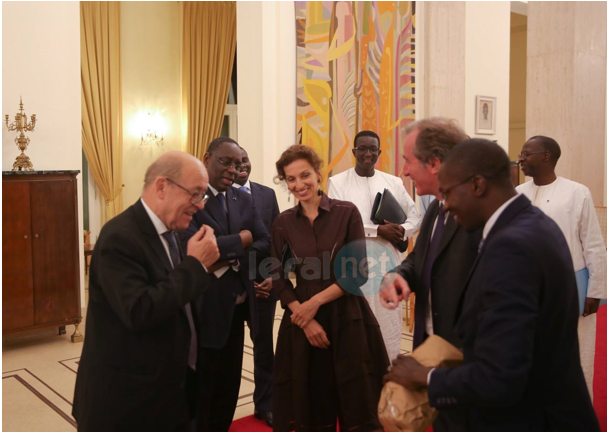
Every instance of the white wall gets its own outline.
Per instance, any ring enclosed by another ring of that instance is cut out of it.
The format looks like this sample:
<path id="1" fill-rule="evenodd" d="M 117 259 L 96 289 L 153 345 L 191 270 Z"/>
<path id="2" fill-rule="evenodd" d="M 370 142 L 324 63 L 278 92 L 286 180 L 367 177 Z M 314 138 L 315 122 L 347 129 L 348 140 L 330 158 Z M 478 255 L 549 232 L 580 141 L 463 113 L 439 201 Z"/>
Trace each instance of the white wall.
<path id="1" fill-rule="evenodd" d="M 81 113 L 80 33 L 79 2 L 2 2 L 2 115 L 8 114 L 12 120 L 19 107 L 19 99 L 22 95 L 25 111 L 28 117 L 36 113 L 38 120 L 34 132 L 25 134 L 32 140 L 26 152 L 31 159 L 35 170 L 82 170 Z M 16 156 L 20 153 L 14 143 L 16 133 L 7 131 L 6 126 L 2 124 L 2 170 L 11 170 Z M 78 231 L 83 232 L 82 183 L 78 181 Z M 83 242 L 79 242 L 80 246 L 81 301 L 84 305 L 84 291 Z"/>
<path id="2" fill-rule="evenodd" d="M 182 150 L 181 129 L 181 74 L 182 2 L 145 2 L 121 2 L 121 54 L 123 137 L 123 205 L 125 209 L 132 204 L 140 197 L 145 170 L 159 155 L 172 150 Z M 140 147 L 140 135 L 135 126 L 135 120 L 139 112 L 160 112 L 165 124 L 164 145 L 160 147 L 154 146 Z"/>
<path id="3" fill-rule="evenodd" d="M 465 31 L 465 130 L 472 137 L 477 137 L 495 140 L 507 151 L 509 139 L 509 80 L 510 48 L 510 2 L 496 2 L 480 1 L 478 2 L 466 2 Z M 497 119 L 495 135 L 475 135 L 476 98 L 477 95 L 497 97 L 496 111 Z"/>
<path id="4" fill-rule="evenodd" d="M 295 18 L 293 2 L 237 2 L 238 130 L 239 144 L 247 150 L 252 164 L 251 180 L 275 188 L 281 211 L 293 206 L 293 198 L 288 198 L 285 186 L 273 184 L 276 174 L 275 163 L 286 148 L 295 143 L 296 137 L 295 87 L 296 83 Z"/>
<path id="5" fill-rule="evenodd" d="M 511 35 L 510 58 L 510 80 L 509 135 L 509 154 L 510 160 L 516 160 L 517 156 L 521 151 L 526 139 L 526 89 L 527 47 L 527 16 L 513 13 L 511 16 Z"/>

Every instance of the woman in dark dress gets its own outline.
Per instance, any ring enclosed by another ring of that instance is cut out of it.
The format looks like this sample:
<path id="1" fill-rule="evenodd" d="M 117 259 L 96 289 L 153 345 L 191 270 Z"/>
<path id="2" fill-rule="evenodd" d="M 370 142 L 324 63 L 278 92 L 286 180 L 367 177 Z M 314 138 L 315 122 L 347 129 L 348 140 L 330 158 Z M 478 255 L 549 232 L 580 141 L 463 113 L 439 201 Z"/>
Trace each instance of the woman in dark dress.
<path id="1" fill-rule="evenodd" d="M 360 240 L 342 252 L 356 259 L 367 256 L 364 246 L 364 230 L 360 214 L 352 203 L 330 199 L 320 189 L 322 161 L 310 146 L 296 145 L 286 150 L 276 164 L 279 177 L 299 201 L 298 205 L 280 214 L 272 228 L 272 255 L 284 264 L 275 270 L 273 285 L 285 311 L 279 330 L 274 367 L 273 415 L 275 431 L 335 431 L 339 419 L 339 429 L 360 432 L 384 430 L 378 420 L 377 411 L 383 377 L 389 362 L 378 324 L 365 299 L 356 294 L 367 279 L 349 268 L 346 276 L 339 270 L 336 278 L 334 267 L 335 259 L 343 247 L 356 240 Z M 290 281 L 284 270 L 288 265 L 288 261 L 295 262 L 296 288 Z"/>

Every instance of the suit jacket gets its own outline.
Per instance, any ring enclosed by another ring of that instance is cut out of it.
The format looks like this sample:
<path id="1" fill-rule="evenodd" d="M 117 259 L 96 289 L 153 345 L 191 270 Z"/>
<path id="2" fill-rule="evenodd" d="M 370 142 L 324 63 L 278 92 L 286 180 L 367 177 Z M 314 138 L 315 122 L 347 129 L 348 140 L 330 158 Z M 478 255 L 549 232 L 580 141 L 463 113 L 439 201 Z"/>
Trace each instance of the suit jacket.
<path id="1" fill-rule="evenodd" d="M 263 223 L 268 233 L 271 233 L 272 224 L 280 213 L 275 192 L 274 190 L 266 186 L 254 182 L 250 182 L 251 188 L 251 193 L 254 199 L 255 205 L 259 212 Z M 271 290 L 268 299 L 257 298 L 257 302 L 275 302 L 278 298 L 273 289 Z M 257 271 L 256 280 L 257 282 L 261 282 L 263 278 Z M 258 257 L 263 259 L 264 257 Z"/>
<path id="2" fill-rule="evenodd" d="M 471 431 L 572 431 L 598 432 L 599 428 L 580 365 L 577 331 L 578 315 L 576 282 L 569 249 L 562 233 L 554 221 L 532 205 L 525 196 L 519 196 L 504 210 L 489 233 L 470 274 L 458 312 L 457 333 L 463 342 L 464 365 L 453 369 L 439 368 L 432 373 L 429 389 L 430 404 L 440 409 L 455 407 L 468 407 L 468 426 Z"/>
<path id="3" fill-rule="evenodd" d="M 214 229 L 220 253 L 219 261 L 238 260 L 239 272 L 234 271 L 231 266 L 228 271 L 218 279 L 213 277 L 206 295 L 197 299 L 194 303 L 198 313 L 197 328 L 200 348 L 222 348 L 228 340 L 238 293 L 243 285 L 248 295 L 252 338 L 257 333 L 257 314 L 256 299 L 253 285 L 256 269 L 250 271 L 249 263 L 253 257 L 269 256 L 270 237 L 259 216 L 251 195 L 235 188 L 229 188 L 226 192 L 226 201 L 228 209 L 228 217 L 215 196 L 211 196 L 204 208 L 195 214 L 188 229 L 180 234 L 184 244 L 204 223 Z M 253 236 L 253 245 L 246 250 L 243 246 L 239 234 L 240 230 L 249 230 Z"/>
<path id="4" fill-rule="evenodd" d="M 456 307 L 462 295 L 465 281 L 475 259 L 482 234 L 481 230 L 469 232 L 458 226 L 451 214 L 447 219 L 439 245 L 438 252 L 431 271 L 432 314 L 434 333 L 442 337 L 459 348 L 462 344 L 455 334 L 454 329 Z M 422 274 L 435 223 L 439 209 L 439 200 L 433 200 L 424 216 L 418 237 L 413 250 L 407 257 L 395 270 L 406 279 L 410 287 L 416 293 L 415 302 L 414 348 L 420 345 L 423 341 L 426 328 L 426 313 L 428 306 L 428 292 L 422 281 Z"/>
<path id="5" fill-rule="evenodd" d="M 161 431 L 173 430 L 188 420 L 188 406 L 184 390 L 190 341 L 190 329 L 184 307 L 208 288 L 211 278 L 195 258 L 185 257 L 180 265 L 173 269 L 166 251 L 153 224 L 141 202 L 139 201 L 103 226 L 95 248 L 90 269 L 89 303 L 86 319 L 86 335 L 76 381 L 73 412 L 80 431 L 130 431 L 134 430 Z"/>

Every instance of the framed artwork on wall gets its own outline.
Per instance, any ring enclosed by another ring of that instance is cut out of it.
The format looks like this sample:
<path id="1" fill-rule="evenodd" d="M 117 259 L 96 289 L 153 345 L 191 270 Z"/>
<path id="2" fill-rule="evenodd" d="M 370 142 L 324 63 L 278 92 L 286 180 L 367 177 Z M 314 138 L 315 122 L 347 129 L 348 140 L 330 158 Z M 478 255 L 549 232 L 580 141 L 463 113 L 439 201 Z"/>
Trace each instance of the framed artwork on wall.
<path id="1" fill-rule="evenodd" d="M 494 97 L 482 96 L 476 95 L 476 113 L 475 134 L 481 134 L 494 135 L 496 132 L 496 98 Z"/>

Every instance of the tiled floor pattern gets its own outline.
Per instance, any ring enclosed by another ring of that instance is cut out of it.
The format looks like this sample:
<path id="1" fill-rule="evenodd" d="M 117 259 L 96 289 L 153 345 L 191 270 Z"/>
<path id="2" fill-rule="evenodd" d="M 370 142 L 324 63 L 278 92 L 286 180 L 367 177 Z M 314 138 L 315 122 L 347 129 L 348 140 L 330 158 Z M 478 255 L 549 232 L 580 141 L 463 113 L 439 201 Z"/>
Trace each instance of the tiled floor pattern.
<path id="1" fill-rule="evenodd" d="M 56 432 L 73 431 L 77 428 L 71 414 L 74 386 L 82 344 L 72 344 L 69 337 L 73 332 L 73 326 L 68 326 L 66 334 L 59 337 L 54 329 L 32 335 L 3 337 L 2 376 L 2 429 L 11 432 Z M 252 343 L 246 331 L 242 377 L 239 400 L 235 415 L 235 419 L 253 414 L 253 390 L 254 392 Z M 411 351 L 412 337 L 408 332 L 404 332 L 401 339 L 401 352 L 406 353 Z M 274 332 L 274 336 L 276 341 L 282 309 L 278 306 Z M 81 330 L 86 337 L 86 330 L 81 326 Z"/>

